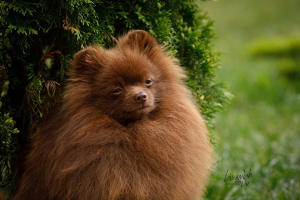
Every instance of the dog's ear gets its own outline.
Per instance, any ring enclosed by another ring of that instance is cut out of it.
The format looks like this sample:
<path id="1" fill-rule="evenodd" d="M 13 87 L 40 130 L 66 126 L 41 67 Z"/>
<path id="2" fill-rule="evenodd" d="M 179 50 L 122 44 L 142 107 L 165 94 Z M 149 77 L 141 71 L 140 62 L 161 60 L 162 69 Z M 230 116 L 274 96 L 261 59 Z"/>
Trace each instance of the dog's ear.
<path id="1" fill-rule="evenodd" d="M 101 48 L 88 47 L 84 49 L 75 54 L 72 63 L 72 69 L 70 70 L 71 74 L 79 76 L 86 76 L 93 77 L 95 73 L 97 73 L 102 66 L 102 59 L 104 52 L 105 51 Z"/>
<path id="2" fill-rule="evenodd" d="M 78 52 L 74 55 L 73 66 L 80 69 L 83 68 L 86 70 L 87 70 L 101 66 L 101 54 L 103 50 L 99 48 L 89 47 L 86 48 Z"/>
<path id="3" fill-rule="evenodd" d="M 158 44 L 155 38 L 151 35 L 145 31 L 141 30 L 135 30 L 130 32 L 126 35 L 119 41 L 119 45 L 129 46 L 132 50 L 133 49 L 137 50 L 143 53 L 149 53 L 154 48 L 158 46 Z"/>

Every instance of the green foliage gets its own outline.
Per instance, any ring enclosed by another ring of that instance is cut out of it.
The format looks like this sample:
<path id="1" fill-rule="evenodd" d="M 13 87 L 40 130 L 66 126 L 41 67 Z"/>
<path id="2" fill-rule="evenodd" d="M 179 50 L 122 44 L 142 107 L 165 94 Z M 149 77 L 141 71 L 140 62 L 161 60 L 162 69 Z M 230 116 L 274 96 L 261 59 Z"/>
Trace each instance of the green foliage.
<path id="1" fill-rule="evenodd" d="M 17 141 L 15 137 L 13 137 L 13 134 L 17 134 L 21 132 L 16 128 L 15 127 L 16 123 L 10 115 L 10 113 L 5 113 L 2 108 L 3 104 L 1 100 L 0 102 L 0 137 L 0 142 L 1 140 L 0 149 L 0 164 L 1 172 L 0 189 L 2 188 L 4 192 L 9 191 L 13 188 L 15 179 L 15 174 L 12 170 L 11 164 L 13 159 L 15 158 L 17 149 Z M 2 86 L 1 98 L 5 96 L 7 93 L 9 83 L 7 80 Z M 0 192 L 2 192 L 1 189 Z"/>
<path id="2" fill-rule="evenodd" d="M 45 113 L 59 101 L 64 82 L 65 73 L 69 65 L 69 59 L 78 51 L 84 47 L 95 43 L 110 48 L 114 43 L 114 38 L 132 29 L 144 29 L 156 36 L 161 43 L 167 46 L 173 56 L 178 58 L 181 65 L 185 67 L 188 75 L 187 84 L 191 89 L 199 106 L 208 123 L 209 127 L 212 128 L 215 115 L 222 110 L 224 104 L 228 101 L 230 96 L 224 89 L 223 85 L 214 82 L 215 70 L 219 64 L 211 48 L 211 41 L 214 37 L 213 22 L 204 14 L 198 8 L 194 0 L 136 0 L 132 1 L 126 0 L 63 0 L 59 1 L 51 0 L 36 0 L 30 1 L 20 0 L 0 1 L 0 47 L 1 51 L 0 58 L 1 75 L 0 86 L 4 86 L 7 81 L 10 86 L 9 90 L 1 90 L 8 95 L 3 97 L 3 106 L 11 115 L 16 122 L 17 129 L 5 129 L 11 134 L 8 130 L 22 131 L 14 137 L 9 136 L 10 145 L 1 146 L 1 149 L 16 148 L 18 144 L 22 145 L 27 137 L 27 128 L 36 124 Z M 10 158 L 3 167 L 9 167 L 10 160 L 16 154 L 3 153 Z M 2 172 L 2 178 L 8 178 Z M 18 143 L 12 141 L 17 138 Z M 6 119 L 3 114 L 2 120 Z"/>
<path id="3" fill-rule="evenodd" d="M 255 56 L 261 56 L 268 57 L 266 56 L 275 57 L 300 57 L 300 37 L 285 37 L 281 38 L 272 38 L 266 39 L 268 38 L 258 40 L 250 46 L 249 50 L 248 50 L 250 55 Z"/>
<path id="4" fill-rule="evenodd" d="M 300 78 L 300 37 L 284 37 L 282 38 L 260 39 L 254 43 L 250 46 L 248 51 L 249 55 L 253 57 L 266 58 L 276 59 L 277 68 L 278 72 L 291 80 L 296 80 Z"/>

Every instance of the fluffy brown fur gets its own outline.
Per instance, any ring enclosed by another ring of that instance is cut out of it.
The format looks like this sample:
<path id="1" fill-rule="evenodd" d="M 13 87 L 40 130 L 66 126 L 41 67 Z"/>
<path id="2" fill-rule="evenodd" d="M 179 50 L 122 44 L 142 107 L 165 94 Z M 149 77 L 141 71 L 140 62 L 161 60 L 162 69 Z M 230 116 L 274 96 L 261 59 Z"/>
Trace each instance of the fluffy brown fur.
<path id="1" fill-rule="evenodd" d="M 40 125 L 38 130 L 34 137 L 32 148 L 27 158 L 25 171 L 21 179 L 19 187 L 14 199 L 19 200 L 190 200 L 200 199 L 205 190 L 205 184 L 210 174 L 210 169 L 212 165 L 212 150 L 204 122 L 193 102 L 190 94 L 182 81 L 184 77 L 182 70 L 176 65 L 176 61 L 169 56 L 153 37 L 143 31 L 132 31 L 120 39 L 116 47 L 106 50 L 99 47 L 89 47 L 77 53 L 74 57 L 73 66 L 70 70 L 70 76 L 66 90 L 62 107 L 57 113 Z"/>

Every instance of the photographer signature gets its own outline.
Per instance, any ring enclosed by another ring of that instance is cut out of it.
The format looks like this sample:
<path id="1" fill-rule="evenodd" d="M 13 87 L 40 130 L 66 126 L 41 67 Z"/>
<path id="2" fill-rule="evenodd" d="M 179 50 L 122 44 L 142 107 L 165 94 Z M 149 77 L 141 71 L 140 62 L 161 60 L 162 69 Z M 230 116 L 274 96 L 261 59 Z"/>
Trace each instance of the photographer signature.
<path id="1" fill-rule="evenodd" d="M 231 175 L 233 174 L 229 173 L 229 168 L 227 171 L 225 176 L 224 181 L 227 185 L 240 185 L 241 187 L 241 188 L 249 186 L 250 180 L 249 180 L 252 176 L 251 167 L 248 173 L 247 174 L 244 169 L 244 172 L 244 173 L 239 174 L 235 175 Z"/>

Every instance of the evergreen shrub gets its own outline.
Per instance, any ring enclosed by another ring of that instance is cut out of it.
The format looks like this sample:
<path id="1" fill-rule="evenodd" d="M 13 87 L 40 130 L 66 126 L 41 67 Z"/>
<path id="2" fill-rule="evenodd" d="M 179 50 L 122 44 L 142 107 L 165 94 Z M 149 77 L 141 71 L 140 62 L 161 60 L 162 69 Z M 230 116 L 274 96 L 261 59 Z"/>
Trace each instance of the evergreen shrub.
<path id="1" fill-rule="evenodd" d="M 64 83 L 65 73 L 69 66 L 69 61 L 75 52 L 91 44 L 99 44 L 108 48 L 114 45 L 114 39 L 132 29 L 142 29 L 148 31 L 167 47 L 185 69 L 188 75 L 187 84 L 191 89 L 196 101 L 208 123 L 209 128 L 213 128 L 213 120 L 216 114 L 221 111 L 224 103 L 228 101 L 229 97 L 222 84 L 214 82 L 215 70 L 218 65 L 217 59 L 211 48 L 214 36 L 213 23 L 197 6 L 199 2 L 190 0 L 61 0 L 8 0 L 0 2 L 0 68 L 1 106 L 0 120 L 1 142 L 0 146 L 1 178 L 0 187 L 8 191 L 13 188 L 16 172 L 12 166 L 16 153 L 28 140 L 28 128 L 33 127 L 50 108 L 58 103 Z"/>

